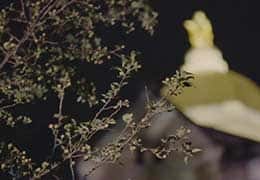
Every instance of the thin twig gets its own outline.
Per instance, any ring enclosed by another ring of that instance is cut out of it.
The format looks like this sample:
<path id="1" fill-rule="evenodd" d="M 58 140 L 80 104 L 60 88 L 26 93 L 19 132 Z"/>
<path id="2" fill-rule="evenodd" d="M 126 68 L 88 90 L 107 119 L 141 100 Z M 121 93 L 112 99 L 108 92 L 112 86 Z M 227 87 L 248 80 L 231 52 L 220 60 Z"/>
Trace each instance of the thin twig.
<path id="1" fill-rule="evenodd" d="M 62 12 L 63 11 L 65 11 L 63 10 L 78 0 L 72 0 L 70 1 L 61 7 L 56 13 L 56 15 Z"/>
<path id="2" fill-rule="evenodd" d="M 27 19 L 26 14 L 25 5 L 24 0 L 20 0 L 21 7 L 22 9 L 22 14 L 23 12 L 22 16 L 23 15 L 25 19 Z"/>
<path id="3" fill-rule="evenodd" d="M 51 0 L 53 1 L 49 1 L 49 3 L 45 6 L 43 8 L 40 12 L 38 17 L 36 21 L 38 22 L 39 21 L 43 19 L 44 17 L 45 19 L 45 17 L 52 9 L 57 1 L 55 0 Z"/>
<path id="4" fill-rule="evenodd" d="M 71 176 L 72 180 L 75 180 L 75 174 L 73 166 L 73 161 L 71 157 L 70 159 L 70 163 L 69 161 L 70 166 Z"/>
<path id="5" fill-rule="evenodd" d="M 63 117 L 63 111 L 62 113 L 63 106 L 64 96 L 65 92 L 64 94 L 65 89 L 62 89 L 64 90 L 60 93 L 59 97 L 60 95 L 59 108 L 58 113 L 58 117 L 59 121 L 61 121 Z"/>
<path id="6" fill-rule="evenodd" d="M 0 69 L 2 69 L 7 62 L 8 62 L 11 57 L 15 55 L 22 44 L 29 38 L 29 35 L 28 30 L 20 41 L 19 41 L 14 50 L 6 54 L 3 60 L 0 64 Z"/>
<path id="7" fill-rule="evenodd" d="M 93 119 L 93 120 L 98 118 L 103 111 L 106 110 L 107 107 L 110 103 L 115 97 L 115 95 L 116 97 L 118 93 L 116 94 L 112 97 L 109 98 L 106 102 L 100 109 L 96 114 L 94 118 Z M 119 83 L 119 87 L 117 88 L 121 89 L 122 88 L 124 83 L 126 79 L 127 78 L 122 78 Z"/>
<path id="8" fill-rule="evenodd" d="M 15 106 L 19 103 L 12 103 L 14 104 L 7 105 L 0 107 L 0 109 L 7 109 Z"/>
<path id="9" fill-rule="evenodd" d="M 71 176 L 72 180 L 75 180 L 75 174 L 73 166 L 73 161 L 72 156 L 70 156 L 69 161 L 69 168 L 70 166 Z M 69 139 L 69 147 L 70 153 L 72 150 L 72 142 L 70 137 Z"/>

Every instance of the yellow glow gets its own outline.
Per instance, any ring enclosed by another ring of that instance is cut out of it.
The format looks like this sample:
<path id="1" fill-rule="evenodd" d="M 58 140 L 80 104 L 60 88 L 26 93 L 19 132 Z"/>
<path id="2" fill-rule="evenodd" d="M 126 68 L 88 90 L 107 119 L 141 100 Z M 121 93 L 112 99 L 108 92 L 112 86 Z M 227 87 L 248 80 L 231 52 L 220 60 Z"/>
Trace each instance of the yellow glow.
<path id="1" fill-rule="evenodd" d="M 214 44 L 213 39 L 214 41 L 214 36 L 211 23 L 209 19 L 207 18 L 206 14 L 202 11 L 196 11 L 193 16 L 191 20 L 188 20 L 184 21 L 184 26 L 188 33 L 190 43 L 192 47 L 213 47 Z"/>

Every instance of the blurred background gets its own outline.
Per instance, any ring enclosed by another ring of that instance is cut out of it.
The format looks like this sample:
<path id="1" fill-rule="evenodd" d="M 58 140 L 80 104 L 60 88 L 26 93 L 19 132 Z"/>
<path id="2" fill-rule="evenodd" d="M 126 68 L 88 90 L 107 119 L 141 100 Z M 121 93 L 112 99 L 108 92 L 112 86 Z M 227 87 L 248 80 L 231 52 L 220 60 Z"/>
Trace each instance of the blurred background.
<path id="1" fill-rule="evenodd" d="M 259 31 L 260 27 L 259 22 L 259 15 L 258 6 L 256 1 L 244 1 L 240 0 L 236 1 L 231 0 L 226 1 L 185 0 L 176 2 L 174 1 L 154 1 L 153 6 L 159 13 L 159 25 L 153 37 L 146 36 L 134 33 L 129 38 L 130 44 L 135 48 L 141 50 L 144 57 L 145 64 L 143 70 L 146 71 L 146 80 L 156 79 L 167 76 L 171 73 L 183 63 L 183 57 L 189 45 L 187 36 L 182 24 L 185 19 L 189 19 L 196 10 L 203 10 L 207 14 L 213 25 L 215 37 L 215 44 L 222 50 L 224 57 L 228 62 L 231 68 L 246 75 L 259 83 L 260 81 L 258 66 L 258 59 L 259 55 L 258 48 L 260 38 Z"/>
<path id="2" fill-rule="evenodd" d="M 259 21 L 260 13 L 258 9 L 257 1 L 230 0 L 228 1 L 194 0 L 172 1 L 157 1 L 153 0 L 151 5 L 159 12 L 159 23 L 157 29 L 152 37 L 140 31 L 131 34 L 125 37 L 118 37 L 116 30 L 107 32 L 104 38 L 109 37 L 108 41 L 121 41 L 127 44 L 131 48 L 141 50 L 141 62 L 143 67 L 140 73 L 132 79 L 129 88 L 125 91 L 136 103 L 136 111 L 140 112 L 142 101 L 142 92 L 146 84 L 155 96 L 159 96 L 160 84 L 161 80 L 168 76 L 173 75 L 178 68 L 183 64 L 184 56 L 190 46 L 187 34 L 183 27 L 183 21 L 190 18 L 196 10 L 203 10 L 211 21 L 215 37 L 214 41 L 216 46 L 222 51 L 224 58 L 228 62 L 230 69 L 240 73 L 253 80 L 258 86 L 260 82 L 259 59 L 260 26 Z M 239 180 L 260 180 L 260 148 L 259 143 L 223 133 L 210 129 L 198 127 L 185 118 L 178 112 L 162 115 L 159 119 L 160 123 L 156 126 L 162 126 L 160 130 L 162 134 L 172 131 L 181 125 L 184 125 L 192 130 L 192 142 L 198 147 L 203 149 L 203 152 L 193 158 L 189 164 L 185 166 L 182 155 L 174 154 L 168 160 L 162 161 L 148 161 L 139 166 L 132 162 L 135 158 L 129 160 L 129 152 L 126 154 L 125 167 L 119 167 L 111 166 L 98 170 L 96 176 L 90 177 L 90 179 L 125 179 L 156 180 L 226 180 L 234 179 Z M 164 119 L 170 119 L 174 122 L 163 127 L 162 123 Z M 119 176 L 118 171 L 125 175 Z M 83 165 L 83 171 L 87 167 Z"/>

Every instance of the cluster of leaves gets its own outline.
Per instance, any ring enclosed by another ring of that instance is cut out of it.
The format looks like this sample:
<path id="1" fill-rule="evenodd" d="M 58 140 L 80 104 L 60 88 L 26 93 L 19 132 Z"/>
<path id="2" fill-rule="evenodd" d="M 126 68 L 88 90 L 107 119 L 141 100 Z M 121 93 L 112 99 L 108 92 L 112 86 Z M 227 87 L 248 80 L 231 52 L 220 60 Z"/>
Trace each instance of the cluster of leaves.
<path id="1" fill-rule="evenodd" d="M 20 0 L 0 11 L 0 112 L 1 126 L 19 126 L 18 121 L 27 124 L 34 120 L 29 117 L 15 114 L 13 108 L 32 103 L 36 100 L 49 100 L 51 94 L 55 94 L 58 100 L 57 111 L 53 116 L 57 121 L 48 125 L 53 135 L 53 154 L 59 158 L 47 159 L 41 163 L 35 163 L 22 148 L 8 142 L 2 141 L 0 148 L 0 156 L 1 171 L 6 173 L 14 179 L 25 177 L 38 179 L 50 173 L 67 161 L 71 169 L 72 179 L 76 179 L 73 171 L 75 160 L 82 157 L 86 160 L 98 160 L 103 163 L 108 162 L 116 162 L 120 157 L 123 150 L 128 146 L 133 150 L 135 146 L 140 146 L 141 144 L 137 137 L 140 131 L 151 126 L 150 118 L 158 114 L 172 109 L 163 98 L 157 102 L 149 102 L 144 117 L 139 121 L 133 121 L 133 114 L 125 114 L 122 118 L 126 125 L 120 136 L 112 142 L 100 148 L 91 147 L 87 142 L 98 132 L 106 129 L 117 123 L 116 116 L 125 108 L 129 107 L 128 99 L 122 99 L 118 96 L 122 88 L 127 85 L 129 78 L 141 67 L 137 60 L 137 53 L 133 51 L 126 51 L 124 45 L 108 46 L 102 43 L 102 39 L 96 34 L 98 24 L 108 28 L 119 24 L 128 33 L 133 32 L 138 24 L 149 33 L 153 35 L 157 15 L 144 0 L 108 0 L 104 1 L 94 0 Z M 117 80 L 111 83 L 110 87 L 104 94 L 96 94 L 95 83 L 80 75 L 80 64 L 93 64 L 97 66 L 111 61 L 115 61 L 113 68 L 117 75 Z M 63 104 L 67 92 L 73 92 L 77 95 L 75 102 L 88 104 L 90 106 L 98 106 L 98 110 L 92 118 L 82 121 L 73 118 L 68 112 L 64 112 Z M 182 80 L 177 78 L 178 82 L 172 86 L 185 86 L 185 78 Z M 161 147 L 151 151 L 156 155 L 161 154 Z M 162 140 L 162 144 L 166 144 L 174 142 L 170 140 Z M 183 138 L 176 134 L 177 139 Z"/>
<path id="2" fill-rule="evenodd" d="M 167 90 L 167 93 L 164 95 L 169 96 L 176 96 L 182 93 L 184 88 L 187 87 L 191 87 L 192 85 L 192 81 L 194 78 L 193 74 L 189 72 L 185 71 L 176 71 L 175 75 L 171 76 L 173 77 L 168 77 L 164 80 L 161 82 L 166 86 Z"/>
<path id="3" fill-rule="evenodd" d="M 10 175 L 11 175 L 17 178 L 17 179 L 28 175 L 28 173 L 32 171 L 33 169 L 33 164 L 31 158 L 27 157 L 26 152 L 24 151 L 20 151 L 17 147 L 10 143 L 8 144 L 3 143 L 5 142 L 1 142 L 0 147 L 1 147 L 0 152 L 1 162 L 1 170 L 4 171 L 8 171 Z"/>
<path id="4" fill-rule="evenodd" d="M 86 174 L 88 176 L 98 168 L 108 163 L 120 163 L 120 159 L 124 151 L 126 150 L 143 152 L 148 151 L 155 155 L 158 159 L 165 159 L 173 152 L 179 152 L 184 154 L 184 161 L 187 162 L 190 157 L 192 157 L 201 150 L 197 148 L 193 148 L 189 135 L 191 131 L 185 127 L 181 127 L 177 129 L 175 134 L 170 134 L 166 137 L 161 139 L 161 141 L 158 146 L 151 148 L 146 147 L 142 142 L 142 132 L 152 126 L 152 119 L 156 116 L 162 113 L 172 111 L 175 107 L 167 103 L 166 97 L 162 97 L 158 100 L 151 100 L 147 94 L 147 101 L 144 115 L 139 119 L 135 119 L 133 113 L 124 113 L 121 118 L 124 123 L 124 127 L 116 137 L 115 139 L 101 147 L 92 147 L 87 144 L 83 144 L 76 147 L 76 149 L 81 149 L 72 157 L 80 158 L 84 158 L 85 161 L 94 161 L 96 165 Z M 93 121 L 81 123 L 80 128 L 73 130 L 81 133 L 79 134 L 88 134 L 80 138 L 91 138 L 94 134 L 100 130 L 105 130 L 117 123 L 117 121 L 112 117 L 120 111 L 122 107 L 129 107 L 129 103 L 128 100 L 120 100 L 114 105 L 105 104 L 101 110 L 101 111 L 112 110 L 109 115 L 99 119 L 97 114 Z M 177 72 L 178 76 L 182 79 L 176 84 L 169 86 L 175 91 L 168 90 L 176 94 L 184 88 L 187 87 L 186 84 L 191 83 L 190 78 L 186 79 L 185 75 L 190 73 L 181 72 Z M 176 79 L 176 75 L 175 75 L 169 79 Z M 66 152 L 70 152 L 67 148 Z M 112 92 L 117 93 L 117 90 Z"/>

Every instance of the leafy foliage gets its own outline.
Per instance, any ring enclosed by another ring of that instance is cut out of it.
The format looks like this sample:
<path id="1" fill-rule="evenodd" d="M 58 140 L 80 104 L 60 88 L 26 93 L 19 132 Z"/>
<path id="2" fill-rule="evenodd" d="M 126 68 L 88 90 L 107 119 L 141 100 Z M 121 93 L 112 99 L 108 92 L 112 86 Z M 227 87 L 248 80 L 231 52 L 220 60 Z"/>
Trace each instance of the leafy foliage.
<path id="1" fill-rule="evenodd" d="M 117 123 L 118 116 L 122 109 L 128 108 L 130 104 L 128 100 L 120 98 L 120 90 L 128 84 L 128 79 L 142 67 L 137 60 L 137 51 L 127 50 L 125 45 L 107 45 L 102 42 L 102 38 L 97 34 L 99 25 L 108 28 L 115 26 L 121 26 L 125 33 L 131 33 L 139 25 L 148 33 L 153 34 L 157 15 L 144 0 L 109 0 L 105 1 L 87 0 L 19 0 L 0 12 L 0 20 L 0 115 L 2 127 L 18 127 L 35 121 L 26 115 L 17 113 L 13 108 L 25 106 L 39 100 L 49 101 L 54 95 L 58 98 L 57 112 L 52 116 L 57 120 L 49 125 L 53 138 L 52 155 L 40 163 L 34 162 L 20 145 L 1 140 L 0 155 L 1 171 L 14 179 L 24 177 L 39 179 L 49 174 L 64 164 L 68 162 L 71 172 L 72 179 L 76 179 L 73 171 L 75 160 L 82 157 L 86 160 L 98 160 L 101 164 L 107 162 L 116 162 L 120 157 L 123 150 L 127 147 L 134 151 L 138 145 L 144 151 L 150 150 L 158 157 L 164 157 L 174 150 L 168 145 L 185 137 L 187 131 L 179 132 L 175 135 L 162 140 L 162 145 L 155 149 L 148 149 L 142 146 L 138 135 L 142 130 L 151 126 L 151 118 L 160 113 L 171 110 L 173 106 L 169 106 L 164 98 L 155 102 L 147 102 L 147 111 L 141 120 L 134 120 L 132 113 L 125 114 L 122 118 L 125 123 L 125 127 L 120 136 L 112 142 L 100 148 L 93 147 L 88 143 L 98 132 L 107 129 Z M 105 63 L 109 63 L 116 74 L 116 79 L 104 93 L 100 94 L 96 93 L 96 84 L 80 74 L 81 64 L 99 66 Z M 64 111 L 64 100 L 69 92 L 77 96 L 72 100 L 98 109 L 93 117 L 83 121 L 75 119 L 69 113 Z M 183 87 L 188 85 L 185 78 L 180 74 L 170 80 L 178 80 L 173 85 L 172 93 L 178 94 L 177 85 Z M 191 146 L 185 149 L 192 156 Z"/>

